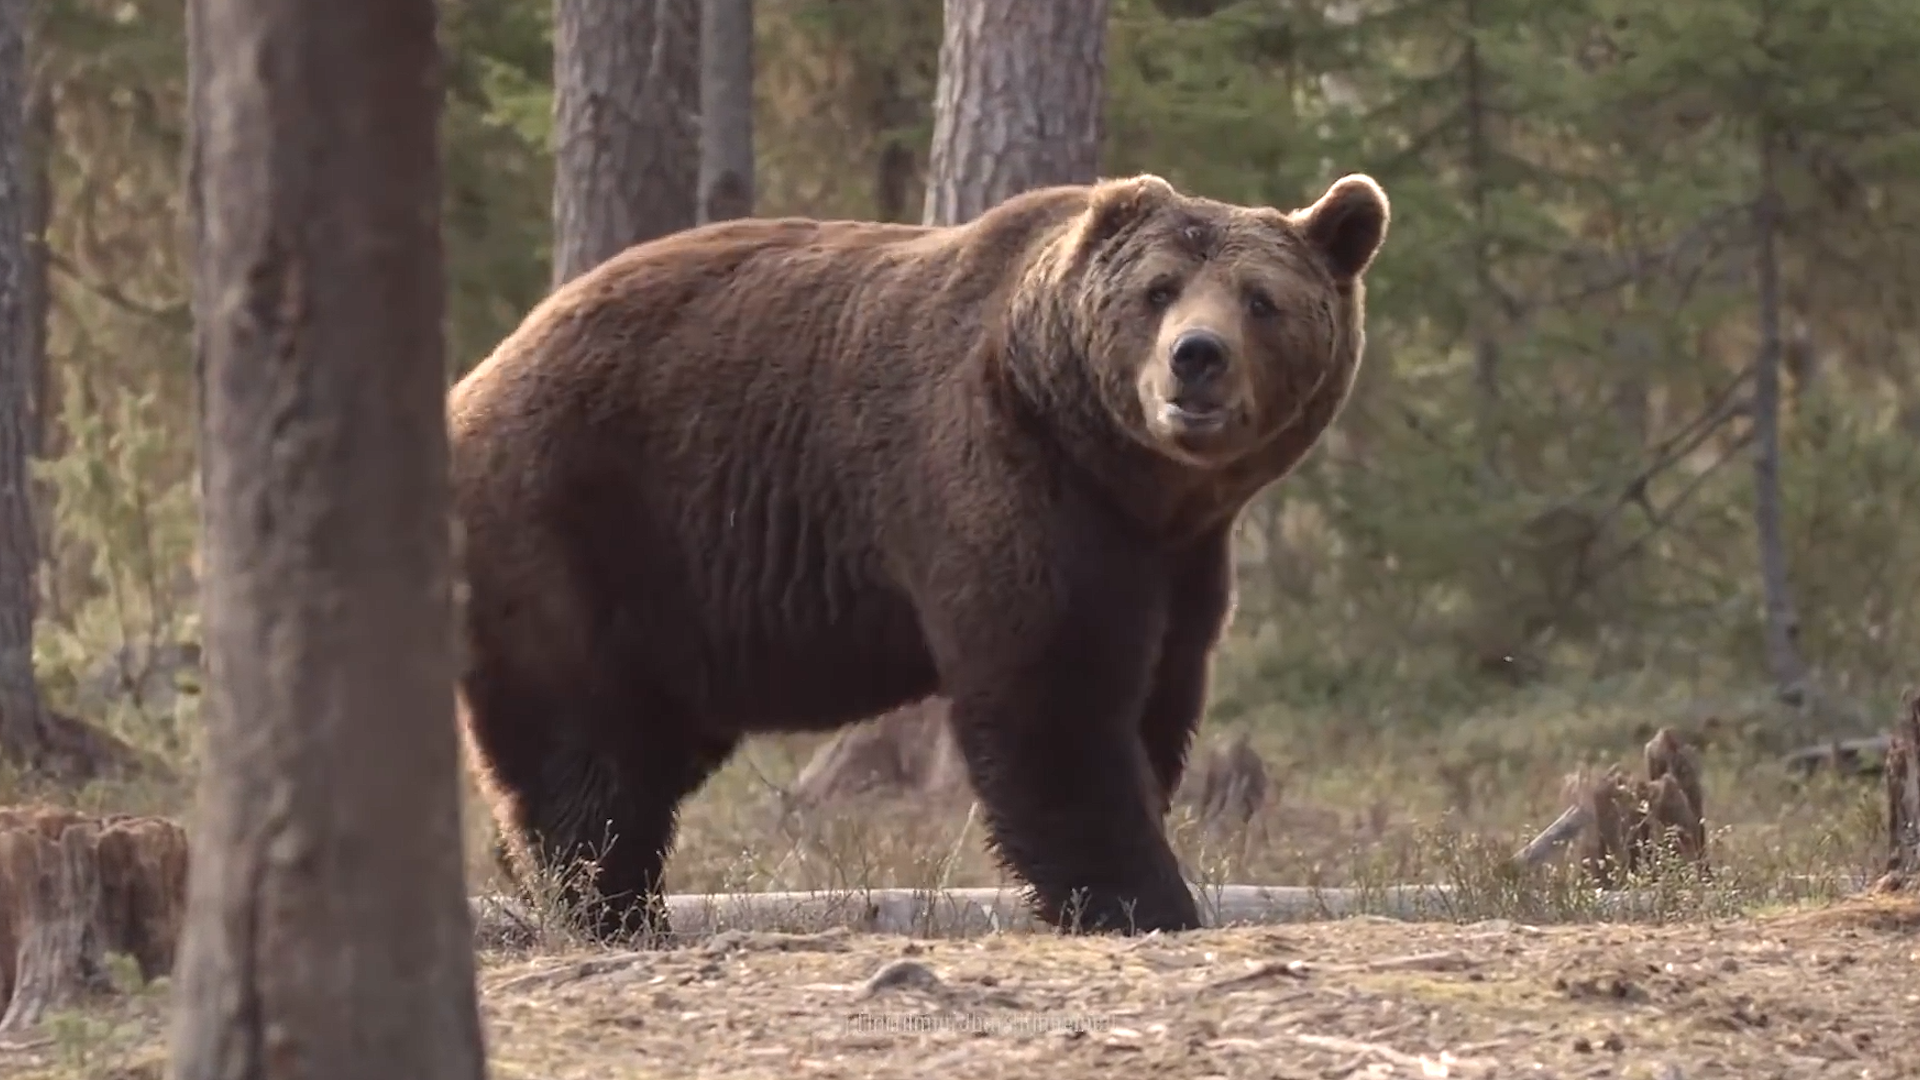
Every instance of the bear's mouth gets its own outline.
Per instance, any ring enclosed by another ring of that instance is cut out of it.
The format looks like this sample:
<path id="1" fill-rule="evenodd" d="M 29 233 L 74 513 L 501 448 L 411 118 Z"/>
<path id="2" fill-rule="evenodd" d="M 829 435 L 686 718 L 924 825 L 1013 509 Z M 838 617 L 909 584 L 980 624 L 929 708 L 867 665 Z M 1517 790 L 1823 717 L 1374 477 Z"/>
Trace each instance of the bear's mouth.
<path id="1" fill-rule="evenodd" d="M 1169 400 L 1161 403 L 1159 410 L 1159 421 L 1168 428 L 1182 434 L 1209 434 L 1219 431 L 1227 425 L 1229 410 L 1224 407 L 1215 405 L 1190 404 Z"/>

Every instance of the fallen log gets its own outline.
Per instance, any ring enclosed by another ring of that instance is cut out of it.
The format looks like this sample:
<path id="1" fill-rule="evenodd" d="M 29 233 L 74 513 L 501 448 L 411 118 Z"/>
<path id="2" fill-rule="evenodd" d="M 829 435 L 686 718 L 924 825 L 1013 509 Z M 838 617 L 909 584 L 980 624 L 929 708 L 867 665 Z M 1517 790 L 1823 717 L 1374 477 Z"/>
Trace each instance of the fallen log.
<path id="1" fill-rule="evenodd" d="M 1824 767 L 1843 777 L 1869 777 L 1881 775 L 1891 743 L 1891 735 L 1881 734 L 1875 736 L 1834 740 L 1802 747 L 1785 754 L 1781 759 L 1782 768 L 1790 774 L 1803 779 L 1809 778 Z"/>
<path id="2" fill-rule="evenodd" d="M 677 894 L 666 897 L 676 943 L 730 931 L 816 933 L 828 930 L 930 937 L 968 937 L 1001 932 L 1053 932 L 1033 914 L 1021 889 L 1008 887 L 931 890 L 896 888 L 838 891 L 704 894 Z M 1470 898 L 1446 884 L 1405 884 L 1371 887 L 1262 886 L 1263 885 L 1193 885 L 1206 927 L 1254 926 L 1341 919 L 1369 915 L 1405 921 L 1454 921 Z M 489 895 L 470 899 L 477 939 L 491 946 L 513 942 L 530 944 L 537 936 L 536 920 L 514 899 Z M 1671 899 L 1656 889 L 1617 891 L 1596 896 L 1593 914 L 1610 919 L 1652 914 Z M 1852 889 L 1850 882 L 1826 882 L 1843 893 Z"/>

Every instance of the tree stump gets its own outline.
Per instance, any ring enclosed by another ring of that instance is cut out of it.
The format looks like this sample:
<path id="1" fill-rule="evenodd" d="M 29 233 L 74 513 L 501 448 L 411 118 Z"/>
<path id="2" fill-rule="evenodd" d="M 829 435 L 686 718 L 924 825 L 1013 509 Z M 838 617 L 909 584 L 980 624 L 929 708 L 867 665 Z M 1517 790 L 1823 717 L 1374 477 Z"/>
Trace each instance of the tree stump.
<path id="1" fill-rule="evenodd" d="M 955 795 L 969 790 L 970 785 L 958 747 L 948 727 L 948 703 L 942 698 L 928 698 L 838 732 L 815 752 L 796 780 L 791 793 L 798 805 L 808 806 L 860 796 Z"/>
<path id="2" fill-rule="evenodd" d="M 1906 695 L 1904 715 L 1890 738 L 1883 771 L 1888 811 L 1888 839 L 1887 874 L 1899 882 L 1909 882 L 1920 872 L 1920 693 L 1910 689 Z"/>
<path id="3" fill-rule="evenodd" d="M 1644 759 L 1648 782 L 1639 793 L 1644 804 L 1637 826 L 1640 830 L 1636 850 L 1644 855 L 1660 840 L 1662 832 L 1671 834 L 1681 858 L 1697 864 L 1704 861 L 1706 846 L 1703 794 L 1698 757 L 1695 752 L 1670 729 L 1662 728 L 1656 732 L 1644 747 Z"/>
<path id="4" fill-rule="evenodd" d="M 1250 825 L 1268 798 L 1270 783 L 1265 763 L 1252 747 L 1249 733 L 1242 731 L 1212 749 L 1187 776 L 1187 782 L 1182 785 L 1182 800 L 1193 805 L 1201 821 L 1210 827 Z"/>
<path id="5" fill-rule="evenodd" d="M 1697 755 L 1671 729 L 1660 728 L 1642 751 L 1648 776 L 1635 779 L 1617 765 L 1602 772 L 1583 770 L 1570 776 L 1563 787 L 1569 808 L 1550 826 L 1515 855 L 1515 862 L 1523 868 L 1543 863 L 1557 848 L 1577 840 L 1578 861 L 1601 888 L 1614 888 L 1624 883 L 1624 877 L 1656 867 L 1656 854 L 1664 848 L 1702 872 L 1707 870 L 1704 801 Z"/>
<path id="6" fill-rule="evenodd" d="M 114 952 L 132 957 L 145 980 L 170 972 L 181 928 L 185 902 L 187 851 L 186 834 L 175 824 L 161 819 L 120 816 L 97 818 L 58 808 L 0 808 L 0 1032 L 36 1024 L 45 1014 L 111 988 L 105 958 Z"/>

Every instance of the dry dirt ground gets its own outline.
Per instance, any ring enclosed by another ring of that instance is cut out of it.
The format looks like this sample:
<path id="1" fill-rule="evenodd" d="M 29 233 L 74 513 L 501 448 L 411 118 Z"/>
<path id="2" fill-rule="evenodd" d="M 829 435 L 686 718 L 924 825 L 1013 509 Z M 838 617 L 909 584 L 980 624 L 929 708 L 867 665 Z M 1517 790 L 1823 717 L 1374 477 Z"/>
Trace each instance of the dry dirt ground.
<path id="1" fill-rule="evenodd" d="M 1024 936 L 929 940 L 833 933 L 797 936 L 728 932 L 698 944 L 650 952 L 487 957 L 481 971 L 492 1074 L 497 1080 L 727 1077 L 834 1078 L 1170 1076 L 1273 1079 L 1398 1077 L 1894 1078 L 1920 1076 L 1920 898 L 1863 897 L 1828 906 L 1711 923 L 1534 927 L 1501 920 L 1454 926 L 1365 918 L 1130 940 Z M 158 987 L 103 1009 L 61 1018 L 0 1051 L 0 1075 L 23 1080 L 160 1079 L 165 990 Z"/>

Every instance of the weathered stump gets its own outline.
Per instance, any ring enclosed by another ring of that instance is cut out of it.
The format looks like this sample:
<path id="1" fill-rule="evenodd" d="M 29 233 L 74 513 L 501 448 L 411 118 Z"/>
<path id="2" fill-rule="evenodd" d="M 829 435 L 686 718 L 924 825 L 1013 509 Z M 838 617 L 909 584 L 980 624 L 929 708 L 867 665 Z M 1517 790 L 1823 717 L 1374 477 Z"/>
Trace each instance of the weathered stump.
<path id="1" fill-rule="evenodd" d="M 1638 867 L 1662 842 L 1670 842 L 1681 859 L 1703 867 L 1706 850 L 1704 801 L 1698 757 L 1692 748 L 1679 739 L 1670 729 L 1662 728 L 1648 742 L 1643 750 L 1648 781 L 1638 790 L 1636 832 L 1630 851 Z"/>
<path id="2" fill-rule="evenodd" d="M 1883 775 L 1888 809 L 1888 840 L 1887 873 L 1900 882 L 1911 882 L 1920 872 L 1920 692 L 1909 690 L 1906 696 L 1904 715 L 1889 740 Z"/>
<path id="3" fill-rule="evenodd" d="M 809 806 L 860 796 L 893 796 L 914 795 L 957 796 L 971 788 L 962 758 L 948 726 L 948 703 L 937 696 L 908 705 L 839 732 L 816 751 L 794 783 L 791 794 L 798 805 Z"/>
<path id="4" fill-rule="evenodd" d="M 1661 728 L 1645 746 L 1643 754 L 1647 775 L 1644 779 L 1633 778 L 1617 765 L 1602 772 L 1584 770 L 1569 777 L 1563 789 L 1569 807 L 1556 821 L 1515 854 L 1514 861 L 1523 868 L 1541 864 L 1559 848 L 1576 841 L 1577 860 L 1602 889 L 1619 887 L 1626 877 L 1658 866 L 1657 855 L 1663 848 L 1703 872 L 1707 869 L 1704 801 L 1697 755 L 1669 729 Z"/>
<path id="5" fill-rule="evenodd" d="M 114 952 L 132 957 L 146 980 L 171 970 L 185 906 L 187 841 L 178 825 L 159 819 L 118 816 L 98 818 L 56 808 L 0 808 L 0 1032 L 32 1025 L 49 1012 L 111 988 L 105 958 Z"/>
<path id="6" fill-rule="evenodd" d="M 1187 782 L 1182 785 L 1181 800 L 1194 806 L 1199 819 L 1209 827 L 1250 825 L 1268 799 L 1270 782 L 1265 763 L 1252 747 L 1250 733 L 1241 731 L 1206 754 L 1195 769 L 1189 770 Z"/>

